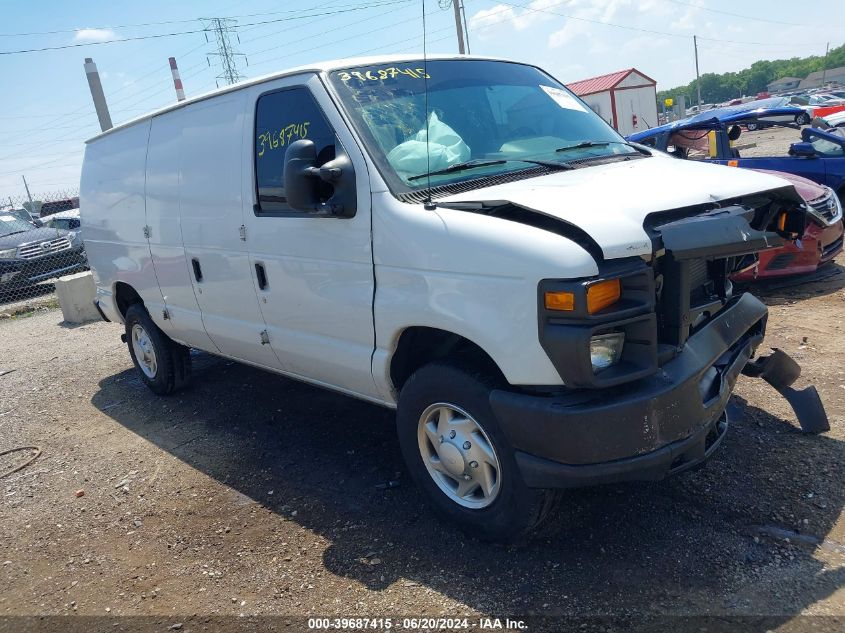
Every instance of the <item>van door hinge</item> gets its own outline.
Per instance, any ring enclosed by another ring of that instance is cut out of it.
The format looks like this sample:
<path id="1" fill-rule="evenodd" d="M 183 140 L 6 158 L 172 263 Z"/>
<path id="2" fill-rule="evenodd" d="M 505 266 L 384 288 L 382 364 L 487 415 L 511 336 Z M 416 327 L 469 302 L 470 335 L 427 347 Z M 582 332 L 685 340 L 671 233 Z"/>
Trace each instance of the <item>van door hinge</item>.
<path id="1" fill-rule="evenodd" d="M 146 239 L 149 239 L 151 236 L 151 227 L 147 225 L 146 224 L 143 228 L 143 234 Z"/>
<path id="2" fill-rule="evenodd" d="M 241 241 L 246 241 L 246 229 L 245 225 L 241 225 L 239 229 L 239 233 Z"/>
<path id="3" fill-rule="evenodd" d="M 164 320 L 169 320 L 170 318 L 170 314 L 167 308 L 164 308 L 162 312 L 162 316 Z"/>
<path id="4" fill-rule="evenodd" d="M 269 344 L 270 340 L 269 341 L 269 336 L 267 331 L 265 328 L 260 334 L 260 341 L 262 345 L 264 345 Z"/>

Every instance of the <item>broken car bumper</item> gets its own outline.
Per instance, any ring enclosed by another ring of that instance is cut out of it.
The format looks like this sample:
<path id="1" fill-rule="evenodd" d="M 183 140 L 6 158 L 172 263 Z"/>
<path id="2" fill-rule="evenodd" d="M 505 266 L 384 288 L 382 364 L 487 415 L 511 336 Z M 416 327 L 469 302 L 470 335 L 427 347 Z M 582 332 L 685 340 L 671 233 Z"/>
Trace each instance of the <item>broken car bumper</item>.
<path id="1" fill-rule="evenodd" d="M 749 293 L 735 299 L 689 339 L 681 352 L 652 375 L 614 389 L 586 390 L 555 396 L 541 396 L 497 390 L 491 394 L 491 405 L 507 438 L 515 450 L 516 460 L 527 486 L 543 488 L 573 487 L 628 480 L 655 480 L 690 468 L 704 461 L 717 447 L 728 426 L 725 408 L 738 376 L 763 339 L 767 314 L 766 306 Z"/>

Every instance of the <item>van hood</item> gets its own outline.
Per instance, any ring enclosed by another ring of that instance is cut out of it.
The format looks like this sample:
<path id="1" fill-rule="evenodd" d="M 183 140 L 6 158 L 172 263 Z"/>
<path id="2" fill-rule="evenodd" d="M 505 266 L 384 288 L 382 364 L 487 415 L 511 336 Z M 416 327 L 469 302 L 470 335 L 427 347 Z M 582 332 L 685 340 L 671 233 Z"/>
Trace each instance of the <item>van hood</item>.
<path id="1" fill-rule="evenodd" d="M 646 216 L 658 212 L 711 203 L 789 186 L 789 182 L 773 175 L 716 165 L 681 160 L 656 154 L 652 157 L 557 172 L 535 178 L 482 188 L 439 199 L 438 203 L 477 203 L 505 201 L 566 222 L 586 232 L 599 246 L 605 259 L 647 255 L 652 254 L 652 242 L 643 225 Z"/>

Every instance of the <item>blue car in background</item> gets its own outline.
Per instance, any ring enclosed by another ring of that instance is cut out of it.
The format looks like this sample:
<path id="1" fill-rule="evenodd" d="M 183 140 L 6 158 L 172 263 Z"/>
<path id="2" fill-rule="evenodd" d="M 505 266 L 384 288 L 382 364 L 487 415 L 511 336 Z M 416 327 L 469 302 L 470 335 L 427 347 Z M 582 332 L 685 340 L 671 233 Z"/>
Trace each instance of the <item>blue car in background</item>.
<path id="1" fill-rule="evenodd" d="M 673 122 L 628 136 L 627 140 L 660 150 L 682 158 L 700 159 L 738 167 L 786 172 L 798 175 L 832 188 L 841 199 L 845 198 L 845 130 L 824 130 L 806 126 L 800 133 L 800 139 L 790 145 L 788 155 L 744 157 L 734 144 L 745 130 L 760 130 L 774 126 L 784 126 L 798 129 L 805 113 L 804 109 L 782 105 L 783 99 L 771 99 L 703 112 L 693 117 Z"/>

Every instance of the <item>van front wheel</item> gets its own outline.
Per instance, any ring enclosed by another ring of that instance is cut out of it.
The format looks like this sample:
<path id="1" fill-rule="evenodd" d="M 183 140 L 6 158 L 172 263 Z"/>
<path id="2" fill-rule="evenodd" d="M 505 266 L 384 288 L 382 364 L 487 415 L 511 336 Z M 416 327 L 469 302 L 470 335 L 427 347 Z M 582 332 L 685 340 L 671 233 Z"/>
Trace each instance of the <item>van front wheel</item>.
<path id="1" fill-rule="evenodd" d="M 168 338 L 152 320 L 143 304 L 137 303 L 129 307 L 125 316 L 126 333 L 125 337 L 133 363 L 144 383 L 154 392 L 159 395 L 168 395 L 188 382 L 190 375 L 190 354 L 188 349 Z"/>
<path id="2" fill-rule="evenodd" d="M 411 476 L 438 514 L 458 525 L 469 534 L 485 540 L 511 542 L 519 539 L 538 526 L 548 514 L 555 497 L 554 492 L 527 488 L 522 479 L 510 446 L 500 429 L 489 403 L 493 381 L 482 375 L 468 373 L 455 366 L 443 363 L 432 363 L 416 371 L 401 389 L 397 414 L 397 423 L 400 446 Z"/>

